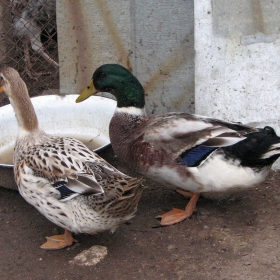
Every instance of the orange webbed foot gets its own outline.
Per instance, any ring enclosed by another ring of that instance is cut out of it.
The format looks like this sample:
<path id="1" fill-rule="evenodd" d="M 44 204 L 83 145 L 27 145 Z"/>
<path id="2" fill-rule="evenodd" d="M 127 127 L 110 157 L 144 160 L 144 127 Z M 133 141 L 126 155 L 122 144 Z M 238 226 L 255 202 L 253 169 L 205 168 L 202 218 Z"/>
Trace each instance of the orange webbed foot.
<path id="1" fill-rule="evenodd" d="M 47 241 L 42 245 L 39 247 L 46 250 L 57 250 L 70 246 L 74 243 L 79 242 L 75 239 L 74 239 L 70 231 L 66 230 L 65 229 L 65 233 L 61 235 L 56 235 L 48 237 L 46 237 Z"/>
<path id="2" fill-rule="evenodd" d="M 177 191 L 185 196 L 187 196 L 191 195 L 191 198 L 188 204 L 186 205 L 185 210 L 174 208 L 170 211 L 164 214 L 158 216 L 155 218 L 161 218 L 161 222 L 160 222 L 162 226 L 167 226 L 175 224 L 180 222 L 190 217 L 196 210 L 196 204 L 199 198 L 199 194 L 189 193 L 191 192 L 186 192 L 182 190 L 183 193 L 179 192 L 181 191 Z"/>

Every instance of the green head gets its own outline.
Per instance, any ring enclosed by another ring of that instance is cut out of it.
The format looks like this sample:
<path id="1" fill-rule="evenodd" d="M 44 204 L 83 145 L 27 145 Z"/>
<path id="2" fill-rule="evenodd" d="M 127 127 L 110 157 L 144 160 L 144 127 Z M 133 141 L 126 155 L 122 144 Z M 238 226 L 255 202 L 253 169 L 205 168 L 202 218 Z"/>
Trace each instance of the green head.
<path id="1" fill-rule="evenodd" d="M 144 91 L 143 87 L 134 75 L 127 69 L 117 64 L 106 64 L 99 67 L 94 73 L 91 81 L 89 85 L 80 95 L 75 102 L 80 102 L 86 99 L 90 96 L 95 94 L 99 92 L 109 92 L 117 98 L 117 107 L 131 107 L 142 108 L 145 106 Z"/>

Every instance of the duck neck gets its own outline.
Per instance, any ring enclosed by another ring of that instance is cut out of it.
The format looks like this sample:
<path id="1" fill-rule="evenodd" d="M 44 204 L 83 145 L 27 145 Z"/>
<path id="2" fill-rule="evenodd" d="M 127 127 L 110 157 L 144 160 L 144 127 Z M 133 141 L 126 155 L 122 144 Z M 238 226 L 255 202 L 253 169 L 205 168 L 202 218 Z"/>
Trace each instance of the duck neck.
<path id="1" fill-rule="evenodd" d="M 120 113 L 120 114 L 122 113 L 137 117 L 142 116 L 146 116 L 145 108 L 139 108 L 131 106 L 132 107 L 117 107 L 115 112 L 116 114 Z"/>
<path id="2" fill-rule="evenodd" d="M 24 131 L 26 133 L 32 132 L 38 130 L 38 120 L 33 106 L 29 97 L 27 89 L 25 84 L 21 84 L 19 85 L 13 89 L 13 94 L 14 92 L 12 99 L 10 96 L 10 102 L 14 109 L 18 123 L 19 127 L 19 133 Z"/>
<path id="3" fill-rule="evenodd" d="M 134 162 L 129 160 L 133 155 L 131 152 L 133 147 L 135 143 L 134 140 L 139 138 L 143 129 L 146 125 L 149 119 L 145 113 L 144 108 L 126 107 L 119 108 L 117 107 L 114 115 L 110 122 L 109 129 L 110 140 L 115 153 L 119 157 L 132 164 Z M 129 168 L 135 169 L 135 166 L 130 165 Z"/>

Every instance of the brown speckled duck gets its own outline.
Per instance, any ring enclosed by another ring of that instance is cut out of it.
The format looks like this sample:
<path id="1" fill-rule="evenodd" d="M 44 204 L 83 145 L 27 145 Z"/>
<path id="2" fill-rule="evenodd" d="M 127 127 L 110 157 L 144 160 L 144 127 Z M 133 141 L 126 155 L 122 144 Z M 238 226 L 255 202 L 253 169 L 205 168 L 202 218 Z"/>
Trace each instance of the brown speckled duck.
<path id="1" fill-rule="evenodd" d="M 64 138 L 47 134 L 40 129 L 34 109 L 29 97 L 27 87 L 15 69 L 11 68 L 3 68 L 0 72 L 0 93 L 6 93 L 15 111 L 19 128 L 14 153 L 14 170 L 15 178 L 20 193 L 26 201 L 35 207 L 38 211 L 55 224 L 65 229 L 65 234 L 47 237 L 47 242 L 40 247 L 44 249 L 60 249 L 70 245 L 76 241 L 72 236 L 71 232 L 92 234 L 107 230 L 114 231 L 119 224 L 132 218 L 136 211 L 143 188 L 141 180 L 127 176 L 119 171 L 89 149 L 82 143 L 75 139 L 66 137 Z"/>
<path id="2" fill-rule="evenodd" d="M 144 175 L 165 184 L 171 185 L 177 188 L 179 193 L 191 198 L 185 209 L 181 210 L 175 208 L 169 212 L 160 216 L 162 225 L 170 225 L 181 221 L 191 216 L 196 207 L 196 203 L 201 193 L 226 191 L 235 188 L 248 188 L 263 181 L 269 172 L 272 165 L 280 155 L 280 139 L 272 128 L 268 126 L 262 129 L 258 129 L 235 123 L 184 113 L 171 113 L 155 116 L 147 116 L 144 109 L 145 103 L 143 87 L 132 73 L 122 66 L 115 64 L 106 64 L 96 70 L 88 87 L 81 94 L 76 101 L 79 102 L 98 92 L 109 92 L 117 98 L 117 107 L 110 124 L 110 140 L 116 154 L 127 166 Z"/>

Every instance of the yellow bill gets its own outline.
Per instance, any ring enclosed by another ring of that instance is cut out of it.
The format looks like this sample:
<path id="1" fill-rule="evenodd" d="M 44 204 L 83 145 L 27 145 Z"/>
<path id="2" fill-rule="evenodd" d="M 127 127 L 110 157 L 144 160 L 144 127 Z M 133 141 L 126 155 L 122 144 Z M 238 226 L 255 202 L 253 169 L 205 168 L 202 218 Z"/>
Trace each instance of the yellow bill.
<path id="1" fill-rule="evenodd" d="M 76 100 L 76 103 L 82 102 L 83 101 L 90 97 L 92 95 L 94 95 L 98 93 L 99 91 L 96 89 L 95 88 L 93 84 L 93 80 L 92 79 L 86 89 L 84 89 Z"/>

